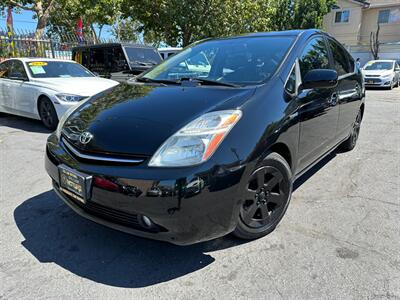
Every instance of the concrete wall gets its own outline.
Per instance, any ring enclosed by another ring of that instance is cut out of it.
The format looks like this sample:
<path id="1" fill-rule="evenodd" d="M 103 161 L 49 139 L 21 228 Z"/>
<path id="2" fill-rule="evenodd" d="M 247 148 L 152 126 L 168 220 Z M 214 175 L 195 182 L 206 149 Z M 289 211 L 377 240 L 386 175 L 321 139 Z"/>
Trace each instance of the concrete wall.
<path id="1" fill-rule="evenodd" d="M 327 32 L 333 36 L 339 41 L 344 44 L 349 45 L 354 45 L 358 43 L 358 37 L 360 33 L 360 27 L 362 20 L 362 9 L 361 5 L 355 3 L 350 1 L 342 0 L 338 0 L 337 4 L 341 9 L 333 9 L 331 12 L 324 16 L 323 23 L 323 29 Z M 349 10 L 349 23 L 335 23 L 335 13 L 344 9 Z"/>
<path id="2" fill-rule="evenodd" d="M 360 43 L 365 44 L 369 44 L 370 34 L 372 32 L 376 32 L 377 28 L 377 23 L 378 19 L 379 11 L 385 9 L 399 9 L 400 13 L 400 0 L 399 0 L 399 4 L 387 7 L 377 8 L 372 8 L 363 10 L 362 19 L 362 23 L 360 35 Z M 399 22 L 388 24 L 380 24 L 380 29 L 379 40 L 384 43 L 389 42 L 400 41 L 400 20 Z"/>

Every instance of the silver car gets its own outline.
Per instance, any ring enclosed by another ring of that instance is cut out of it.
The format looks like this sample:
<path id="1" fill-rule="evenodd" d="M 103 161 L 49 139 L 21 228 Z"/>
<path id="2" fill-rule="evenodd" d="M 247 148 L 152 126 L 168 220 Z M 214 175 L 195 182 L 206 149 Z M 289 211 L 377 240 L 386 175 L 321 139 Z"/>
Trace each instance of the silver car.
<path id="1" fill-rule="evenodd" d="M 400 85 L 400 68 L 398 63 L 394 60 L 373 60 L 366 63 L 362 69 L 362 72 L 364 76 L 364 82 L 366 87 L 385 87 L 391 89 Z"/>

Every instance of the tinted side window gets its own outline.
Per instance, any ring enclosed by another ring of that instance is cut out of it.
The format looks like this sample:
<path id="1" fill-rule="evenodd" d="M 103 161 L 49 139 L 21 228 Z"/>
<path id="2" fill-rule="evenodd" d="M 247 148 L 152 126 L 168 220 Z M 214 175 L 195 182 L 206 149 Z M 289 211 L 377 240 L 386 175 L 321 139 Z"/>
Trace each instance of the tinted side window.
<path id="1" fill-rule="evenodd" d="M 27 75 L 24 67 L 22 62 L 20 61 L 15 60 L 12 62 L 11 73 L 12 74 L 17 74 L 23 77 L 27 78 Z"/>
<path id="2" fill-rule="evenodd" d="M 8 77 L 10 73 L 10 62 L 8 61 L 6 62 L 2 62 L 4 63 L 0 64 L 0 78 L 8 78 Z"/>
<path id="3" fill-rule="evenodd" d="M 290 94 L 295 94 L 296 90 L 296 69 L 294 66 L 287 80 L 285 87 L 286 91 Z"/>
<path id="4" fill-rule="evenodd" d="M 302 80 L 306 73 L 311 70 L 316 69 L 329 69 L 329 58 L 328 53 L 324 39 L 322 37 L 318 37 L 311 40 L 303 50 L 303 51 L 299 58 L 300 68 L 301 74 Z"/>
<path id="5" fill-rule="evenodd" d="M 334 66 L 335 70 L 337 71 L 339 76 L 342 75 L 353 72 L 354 68 L 354 62 L 353 64 L 353 68 L 351 68 L 349 59 L 348 54 L 338 43 L 332 40 L 329 40 L 329 43 L 333 58 Z"/>

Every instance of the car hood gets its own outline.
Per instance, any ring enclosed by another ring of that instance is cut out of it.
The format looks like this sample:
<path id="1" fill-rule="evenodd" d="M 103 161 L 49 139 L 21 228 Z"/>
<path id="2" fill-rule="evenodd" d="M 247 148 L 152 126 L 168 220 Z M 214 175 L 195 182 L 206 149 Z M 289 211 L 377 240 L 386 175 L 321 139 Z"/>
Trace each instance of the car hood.
<path id="1" fill-rule="evenodd" d="M 94 97 L 79 107 L 68 119 L 63 128 L 63 137 L 68 133 L 74 133 L 68 135 L 69 142 L 79 149 L 88 152 L 105 153 L 103 154 L 139 155 L 148 156 L 153 154 L 161 145 L 167 139 L 185 125 L 199 116 L 209 111 L 229 109 L 235 109 L 243 104 L 254 92 L 256 88 L 237 88 L 204 86 L 198 87 L 166 86 L 149 86 L 134 84 L 122 84 Z M 92 140 L 84 146 L 78 139 L 79 133 L 90 132 L 93 136 Z"/>
<path id="2" fill-rule="evenodd" d="M 85 96 L 91 96 L 101 92 L 118 84 L 118 82 L 112 80 L 96 77 L 77 77 L 73 78 L 45 78 L 31 79 L 30 83 L 37 86 L 48 88 L 61 93 L 65 93 L 78 95 Z"/>
<path id="3" fill-rule="evenodd" d="M 384 76 L 393 74 L 393 71 L 391 70 L 363 70 L 363 74 L 365 75 L 376 76 Z"/>

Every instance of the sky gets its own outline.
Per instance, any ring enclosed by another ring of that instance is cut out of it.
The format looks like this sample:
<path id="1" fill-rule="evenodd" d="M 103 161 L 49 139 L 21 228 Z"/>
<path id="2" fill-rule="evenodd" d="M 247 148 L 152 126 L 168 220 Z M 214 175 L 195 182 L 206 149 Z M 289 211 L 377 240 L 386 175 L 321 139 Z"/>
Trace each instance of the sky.
<path id="1" fill-rule="evenodd" d="M 21 11 L 21 12 L 17 14 L 18 13 L 13 12 L 13 19 L 14 29 L 18 29 L 26 31 L 35 31 L 37 22 L 34 18 L 33 20 L 34 13 L 30 11 Z M 102 31 L 101 38 L 103 38 L 107 39 L 111 37 L 110 28 L 112 27 L 108 26 L 105 26 Z M 0 13 L 0 28 L 6 28 L 6 18 L 7 14 L 5 9 L 2 16 Z"/>

